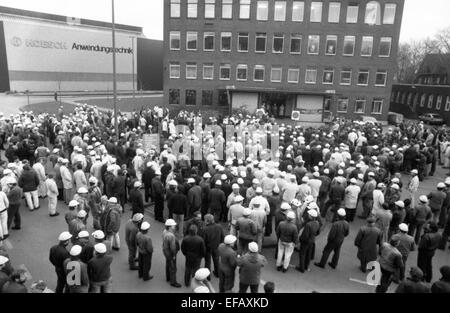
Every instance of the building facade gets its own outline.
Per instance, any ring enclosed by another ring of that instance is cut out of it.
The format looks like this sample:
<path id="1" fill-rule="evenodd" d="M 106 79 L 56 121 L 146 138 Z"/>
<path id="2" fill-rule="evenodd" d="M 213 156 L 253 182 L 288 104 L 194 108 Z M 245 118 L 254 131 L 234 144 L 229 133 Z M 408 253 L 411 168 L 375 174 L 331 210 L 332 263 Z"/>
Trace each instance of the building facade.
<path id="1" fill-rule="evenodd" d="M 263 107 L 278 118 L 290 118 L 293 111 L 300 111 L 300 121 L 321 122 L 334 115 L 354 119 L 364 116 L 371 116 L 383 121 L 387 118 L 391 88 L 396 67 L 396 60 L 404 0 L 363 1 L 309 1 L 191 0 L 165 0 L 164 25 L 164 91 L 166 104 L 184 109 L 199 110 L 212 108 L 228 112 L 234 109 L 245 109 L 252 113 L 258 108 Z"/>
<path id="2" fill-rule="evenodd" d="M 5 7 L 0 7 L 0 92 L 15 91 L 22 92 L 27 91 L 103 91 L 112 90 L 113 79 L 112 68 L 112 24 L 104 22 L 56 15 Z M 162 90 L 162 41 L 149 40 L 143 35 L 142 28 L 128 25 L 116 24 L 116 46 L 117 86 L 119 90 L 131 90 L 140 86 L 143 90 Z M 152 59 L 159 67 L 149 65 L 146 59 Z M 152 78 L 148 75 L 150 71 Z"/>
<path id="3" fill-rule="evenodd" d="M 450 54 L 430 54 L 425 57 L 418 71 L 413 84 L 394 84 L 392 88 L 391 101 L 391 111 L 402 114 L 408 118 L 416 118 L 420 115 L 426 113 L 436 113 L 442 116 L 448 125 L 450 122 Z"/>

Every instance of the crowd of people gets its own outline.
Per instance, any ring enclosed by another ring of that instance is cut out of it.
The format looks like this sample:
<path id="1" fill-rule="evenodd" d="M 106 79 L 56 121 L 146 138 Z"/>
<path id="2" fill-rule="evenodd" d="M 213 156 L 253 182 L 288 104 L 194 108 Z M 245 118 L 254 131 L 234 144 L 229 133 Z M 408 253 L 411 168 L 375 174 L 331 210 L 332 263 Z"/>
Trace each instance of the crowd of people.
<path id="1" fill-rule="evenodd" d="M 177 256 L 183 254 L 185 258 L 184 284 L 195 292 L 215 292 L 210 280 L 213 275 L 219 279 L 219 292 L 232 292 L 235 287 L 235 272 L 239 268 L 238 292 L 258 292 L 262 269 L 268 260 L 262 255 L 265 239 L 276 236 L 276 266 L 278 271 L 287 273 L 293 252 L 298 251 L 298 265 L 294 268 L 301 273 L 309 270 L 316 254 L 316 237 L 331 223 L 320 261 L 313 266 L 337 268 L 341 248 L 356 217 L 366 220 L 367 225 L 359 229 L 354 242 L 361 272 L 370 271 L 374 260 L 379 262 L 382 276 L 375 291 L 386 292 L 393 281 L 398 283 L 397 292 L 450 292 L 450 265 L 440 268 L 442 277 L 429 286 L 433 279 L 432 261 L 437 249 L 447 251 L 450 229 L 450 178 L 443 179 L 430 194 L 418 194 L 420 182 L 435 174 L 438 164 L 450 165 L 450 136 L 445 128 L 427 128 L 423 124 L 405 123 L 384 131 L 380 125 L 341 120 L 317 128 L 280 124 L 267 115 L 253 116 L 238 114 L 204 120 L 201 115 L 182 111 L 171 119 L 168 110 L 157 107 L 114 118 L 111 113 L 103 113 L 94 106 L 80 105 L 67 116 L 61 107 L 57 114 L 34 115 L 32 111 L 6 117 L 0 114 L 0 146 L 5 152 L 0 165 L 0 291 L 5 292 L 26 292 L 24 270 L 14 270 L 4 247 L 11 229 L 19 231 L 21 227 L 20 208 L 24 200 L 29 211 L 39 210 L 44 197 L 48 200 L 49 219 L 64 213 L 67 230 L 58 235 L 58 243 L 49 250 L 49 261 L 54 266 L 57 278 L 56 293 L 111 292 L 113 287 L 111 268 L 115 250 L 121 249 L 120 230 L 124 229 L 130 270 L 137 270 L 140 279 L 151 280 L 153 245 L 149 220 L 145 218 L 145 206 L 154 207 L 154 221 L 163 223 L 162 245 L 167 282 L 176 289 L 182 286 L 177 280 Z M 161 134 L 161 146 L 146 147 L 143 134 Z M 405 271 L 409 252 L 418 249 L 417 265 Z M 33 284 L 35 290 L 47 290 L 44 281 Z M 266 292 L 273 292 L 274 284 L 270 281 L 264 288 Z M 121 222 L 126 211 L 132 212 L 124 226 Z M 234 133 L 225 134 L 231 124 Z M 177 125 L 185 125 L 181 134 Z"/>

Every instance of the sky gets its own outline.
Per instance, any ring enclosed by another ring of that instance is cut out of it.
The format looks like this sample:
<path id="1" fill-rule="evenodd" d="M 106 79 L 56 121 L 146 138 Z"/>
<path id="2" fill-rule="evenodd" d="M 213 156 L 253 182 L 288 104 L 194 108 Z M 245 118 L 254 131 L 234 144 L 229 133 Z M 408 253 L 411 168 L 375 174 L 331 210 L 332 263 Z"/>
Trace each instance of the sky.
<path id="1" fill-rule="evenodd" d="M 433 36 L 439 30 L 445 28 L 450 27 L 450 20 L 447 13 L 450 12 L 450 0 L 405 0 L 405 7 L 403 16 L 400 42 L 407 42 L 413 40 L 418 40 Z M 29 10 L 62 15 L 111 22 L 111 0 L 0 0 L 0 6 L 5 6 Z M 115 0 L 115 15 L 116 23 L 126 24 L 143 27 L 145 36 L 152 39 L 163 39 L 163 0 Z"/>

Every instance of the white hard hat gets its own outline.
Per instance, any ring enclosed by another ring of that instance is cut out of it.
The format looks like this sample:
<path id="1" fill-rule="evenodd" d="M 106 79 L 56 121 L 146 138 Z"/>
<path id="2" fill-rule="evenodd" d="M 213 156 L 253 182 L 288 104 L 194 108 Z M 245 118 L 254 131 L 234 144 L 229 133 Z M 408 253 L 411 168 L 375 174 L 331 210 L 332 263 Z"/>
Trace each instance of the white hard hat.
<path id="1" fill-rule="evenodd" d="M 252 181 L 252 184 L 260 184 L 259 180 L 256 178 L 255 177 Z"/>
<path id="2" fill-rule="evenodd" d="M 424 203 L 427 203 L 428 201 L 428 200 L 427 196 L 423 195 L 422 194 L 419 198 L 420 201 Z"/>
<path id="3" fill-rule="evenodd" d="M 303 182 L 308 182 L 309 180 L 308 176 L 303 176 L 302 181 Z"/>
<path id="4" fill-rule="evenodd" d="M 345 209 L 341 208 L 337 211 L 337 213 L 338 215 L 344 217 L 346 216 L 346 212 Z"/>
<path id="5" fill-rule="evenodd" d="M 416 174 L 417 175 L 418 174 L 418 170 L 414 169 L 411 171 L 411 174 Z"/>
<path id="6" fill-rule="evenodd" d="M 141 226 L 141 230 L 145 230 L 144 231 L 149 229 L 150 228 L 150 224 L 148 222 L 144 221 Z"/>
<path id="7" fill-rule="evenodd" d="M 262 193 L 263 191 L 261 187 L 257 187 L 255 191 L 257 193 Z"/>
<path id="8" fill-rule="evenodd" d="M 137 222 L 141 221 L 144 217 L 145 216 L 141 213 L 137 213 L 133 215 L 132 220 L 133 222 Z"/>
<path id="9" fill-rule="evenodd" d="M 87 212 L 84 210 L 80 210 L 77 215 L 78 218 L 83 218 L 87 216 Z"/>
<path id="10" fill-rule="evenodd" d="M 0 255 L 0 265 L 2 265 L 6 264 L 9 260 L 8 258 L 2 255 Z"/>
<path id="11" fill-rule="evenodd" d="M 97 230 L 93 232 L 92 235 L 94 239 L 98 239 L 101 240 L 105 238 L 104 232 L 100 230 Z"/>
<path id="12" fill-rule="evenodd" d="M 244 197 L 240 196 L 242 195 L 237 195 L 234 199 L 235 202 L 240 202 L 244 200 Z"/>
<path id="13" fill-rule="evenodd" d="M 97 253 L 106 253 L 107 251 L 106 245 L 103 243 L 99 243 L 95 245 L 94 248 Z"/>
<path id="14" fill-rule="evenodd" d="M 400 231 L 405 232 L 405 233 L 408 232 L 409 228 L 407 224 L 403 223 L 402 222 L 399 226 Z"/>
<path id="15" fill-rule="evenodd" d="M 177 225 L 176 222 L 172 219 L 167 219 L 165 223 L 165 226 L 175 226 Z"/>
<path id="16" fill-rule="evenodd" d="M 140 181 L 136 181 L 137 182 L 134 182 L 133 186 L 135 187 L 133 188 L 138 188 L 142 186 L 142 183 Z"/>
<path id="17" fill-rule="evenodd" d="M 88 238 L 89 236 L 89 235 L 88 231 L 84 230 L 82 232 L 81 230 L 78 234 L 78 238 Z"/>
<path id="18" fill-rule="evenodd" d="M 187 183 L 190 184 L 195 184 L 195 179 L 193 178 L 188 178 Z"/>
<path id="19" fill-rule="evenodd" d="M 291 207 L 288 203 L 284 202 L 283 202 L 280 207 L 282 211 L 290 210 L 291 208 Z"/>
<path id="20" fill-rule="evenodd" d="M 224 243 L 230 245 L 234 243 L 235 241 L 236 243 L 237 237 L 233 235 L 227 235 L 226 237 L 225 235 L 224 242 Z"/>
<path id="21" fill-rule="evenodd" d="M 437 188 L 441 189 L 445 188 L 445 183 L 441 182 L 437 184 Z"/>
<path id="22" fill-rule="evenodd" d="M 311 210 L 308 210 L 308 214 L 312 217 L 317 217 L 318 215 L 317 211 L 313 209 L 309 209 Z"/>
<path id="23" fill-rule="evenodd" d="M 400 188 L 398 184 L 392 184 L 391 187 L 392 189 L 399 190 Z"/>
<path id="24" fill-rule="evenodd" d="M 396 201 L 395 204 L 396 205 L 402 208 L 404 208 L 405 204 L 404 205 L 404 201 L 398 200 L 400 201 Z"/>
<path id="25" fill-rule="evenodd" d="M 193 290 L 195 294 L 196 293 L 210 293 L 210 291 L 208 287 L 204 286 L 199 286 L 197 287 Z"/>
<path id="26" fill-rule="evenodd" d="M 195 273 L 195 279 L 201 281 L 206 279 L 210 274 L 210 270 L 207 268 L 199 268 Z"/>
<path id="27" fill-rule="evenodd" d="M 313 176 L 316 177 L 320 177 L 320 173 L 316 171 L 316 172 L 313 173 Z"/>
<path id="28" fill-rule="evenodd" d="M 84 193 L 82 194 L 88 193 L 88 189 L 84 187 L 80 187 L 78 190 L 78 193 Z"/>
<path id="29" fill-rule="evenodd" d="M 169 186 L 178 186 L 178 184 L 176 180 L 170 180 L 169 182 Z"/>
<path id="30" fill-rule="evenodd" d="M 258 244 L 255 242 L 251 242 L 248 244 L 248 248 L 250 252 L 254 253 L 258 252 Z"/>
<path id="31" fill-rule="evenodd" d="M 209 172 L 205 172 L 207 173 L 204 173 L 203 178 L 204 178 L 206 179 L 211 178 L 211 176 Z"/>
<path id="32" fill-rule="evenodd" d="M 59 235 L 58 240 L 61 241 L 65 241 L 69 240 L 72 236 L 69 232 L 65 231 L 66 232 L 63 232 Z"/>
<path id="33" fill-rule="evenodd" d="M 79 202 L 76 200 L 71 200 L 69 203 L 69 207 L 74 207 L 79 205 Z"/>
<path id="34" fill-rule="evenodd" d="M 251 210 L 250 208 L 244 208 L 243 212 L 243 216 L 250 216 L 252 211 Z"/>
<path id="35" fill-rule="evenodd" d="M 118 202 L 116 197 L 112 197 L 108 199 L 109 204 L 110 203 L 117 204 Z"/>
<path id="36" fill-rule="evenodd" d="M 296 217 L 294 212 L 293 211 L 289 211 L 286 216 L 286 217 L 290 220 L 296 219 L 294 218 Z"/>
<path id="37" fill-rule="evenodd" d="M 81 254 L 82 248 L 80 245 L 75 245 L 71 248 L 70 253 L 70 255 L 73 256 L 77 256 Z"/>

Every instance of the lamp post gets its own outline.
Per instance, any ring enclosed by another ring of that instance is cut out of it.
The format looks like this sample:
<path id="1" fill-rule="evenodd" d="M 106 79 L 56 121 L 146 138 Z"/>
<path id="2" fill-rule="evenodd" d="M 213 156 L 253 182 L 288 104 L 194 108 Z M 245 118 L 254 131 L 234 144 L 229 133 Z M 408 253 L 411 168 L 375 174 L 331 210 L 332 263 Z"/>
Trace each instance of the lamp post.
<path id="1" fill-rule="evenodd" d="M 119 136 L 118 127 L 117 103 L 117 90 L 116 69 L 116 54 L 115 33 L 115 27 L 114 0 L 111 0 L 112 10 L 112 47 L 113 53 L 112 51 L 113 61 L 113 98 L 114 112 L 115 130 L 116 136 Z"/>
<path id="2" fill-rule="evenodd" d="M 133 94 L 133 98 L 135 98 L 135 51 L 134 37 L 130 37 L 132 42 L 132 84 Z"/>

